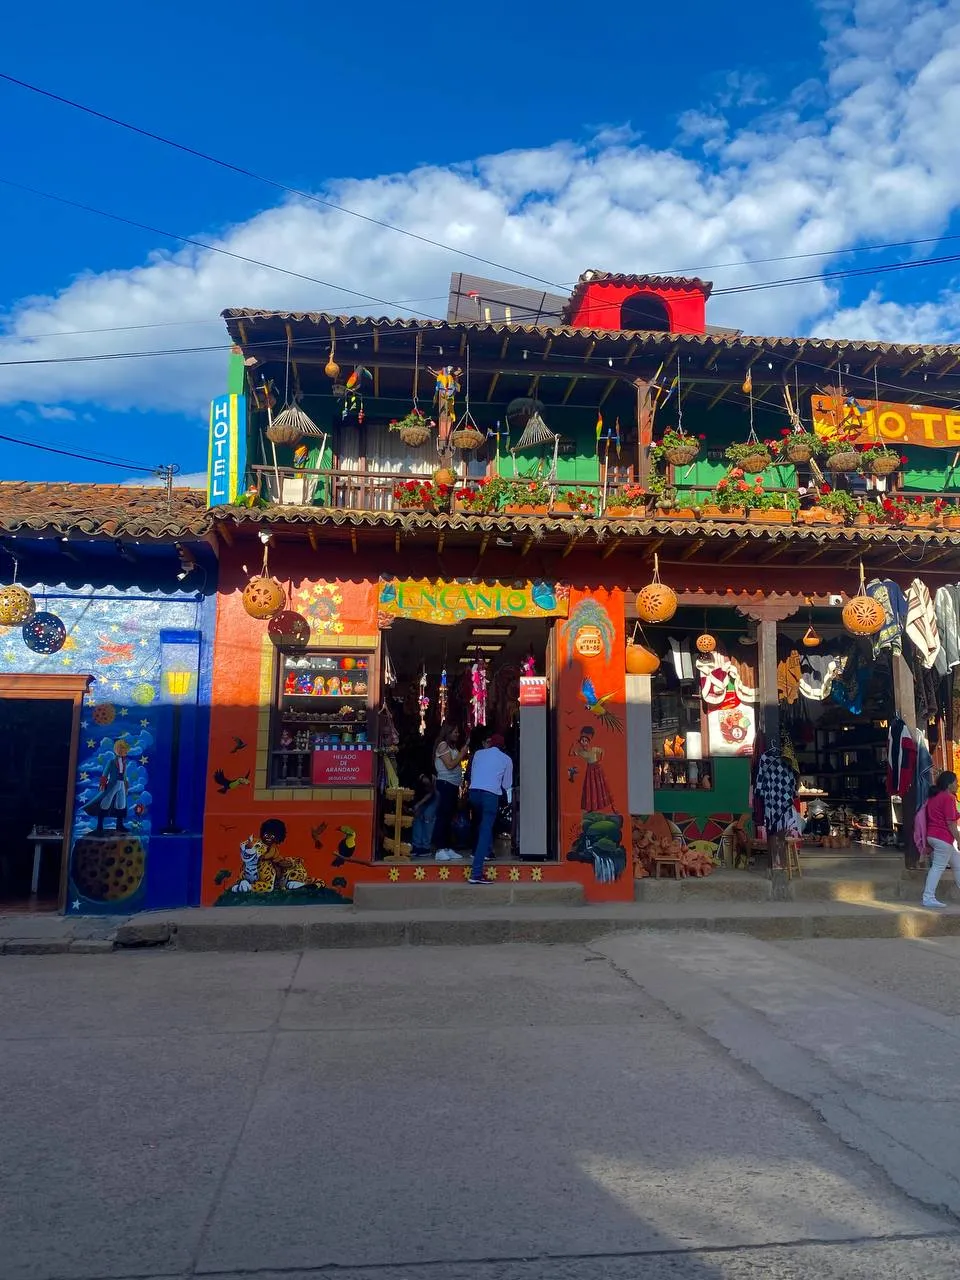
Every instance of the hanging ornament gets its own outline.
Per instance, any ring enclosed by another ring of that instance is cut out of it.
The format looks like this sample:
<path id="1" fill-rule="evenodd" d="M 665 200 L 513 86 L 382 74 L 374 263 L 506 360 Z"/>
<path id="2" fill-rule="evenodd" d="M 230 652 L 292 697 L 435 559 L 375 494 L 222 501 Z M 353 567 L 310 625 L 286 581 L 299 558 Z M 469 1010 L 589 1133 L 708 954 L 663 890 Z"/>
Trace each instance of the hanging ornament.
<path id="1" fill-rule="evenodd" d="M 658 556 L 655 552 L 653 576 L 652 581 L 637 593 L 636 603 L 638 616 L 643 621 L 653 623 L 669 621 L 675 614 L 678 606 L 677 592 L 660 581 Z"/>
<path id="2" fill-rule="evenodd" d="M 261 575 L 250 580 L 244 590 L 242 596 L 243 607 L 250 616 L 260 620 L 270 619 L 282 610 L 286 602 L 286 594 L 281 584 L 269 576 L 268 563 L 269 544 L 272 534 L 260 534 L 264 547 L 263 567 Z"/>
<path id="3" fill-rule="evenodd" d="M 419 732 L 421 737 L 425 736 L 426 732 L 426 718 L 430 703 L 429 697 L 427 691 L 427 676 L 425 668 L 422 668 L 419 680 L 419 694 L 418 699 L 419 721 Z"/>
<path id="4" fill-rule="evenodd" d="M 632 640 L 627 643 L 625 650 L 625 669 L 627 674 L 651 676 L 658 670 L 661 664 L 660 659 L 654 652 L 642 645 Z"/>
<path id="5" fill-rule="evenodd" d="M 271 639 L 279 644 L 305 646 L 310 640 L 310 624 L 304 616 L 292 610 L 281 610 L 270 618 L 267 630 Z"/>
<path id="6" fill-rule="evenodd" d="M 448 698 L 448 678 L 445 665 L 440 673 L 440 681 L 438 695 L 438 714 L 442 724 L 447 718 Z"/>
<path id="7" fill-rule="evenodd" d="M 526 677 L 534 677 L 536 674 L 536 663 L 534 654 L 532 648 L 523 660 L 521 666 L 522 675 Z"/>
<path id="8" fill-rule="evenodd" d="M 706 655 L 716 652 L 717 646 L 717 640 L 715 636 L 705 631 L 696 638 L 696 647 L 699 652 Z"/>
<path id="9" fill-rule="evenodd" d="M 883 606 L 866 593 L 863 565 L 861 561 L 860 566 L 860 581 L 857 594 L 842 609 L 842 620 L 846 629 L 855 635 L 873 635 L 883 627 L 886 617 Z"/>
<path id="10" fill-rule="evenodd" d="M 813 623 L 812 608 L 808 608 L 808 626 L 801 640 L 802 645 L 807 648 L 818 648 L 822 642 L 821 638 L 815 630 Z"/>
<path id="11" fill-rule="evenodd" d="M 62 648 L 66 639 L 66 628 L 62 620 L 50 611 L 37 612 L 22 626 L 22 636 L 25 644 L 31 651 L 42 654 L 54 654 Z"/>
<path id="12" fill-rule="evenodd" d="M 0 625 L 13 626 L 20 625 L 28 621 L 34 614 L 36 610 L 36 604 L 30 593 L 23 587 L 16 582 L 16 568 L 12 584 L 0 588 Z"/>
<path id="13" fill-rule="evenodd" d="M 751 395 L 753 390 L 752 373 L 748 371 L 742 385 L 742 392 L 747 395 Z"/>
<path id="14" fill-rule="evenodd" d="M 332 380 L 336 380 L 339 376 L 341 372 L 341 368 L 335 361 L 335 351 L 336 343 L 334 337 L 331 341 L 331 347 L 328 361 L 324 367 L 324 374 Z"/>
<path id="15" fill-rule="evenodd" d="M 471 691 L 470 712 L 471 728 L 486 723 L 487 705 L 487 689 L 488 685 L 485 659 L 479 659 L 472 664 L 471 671 Z"/>

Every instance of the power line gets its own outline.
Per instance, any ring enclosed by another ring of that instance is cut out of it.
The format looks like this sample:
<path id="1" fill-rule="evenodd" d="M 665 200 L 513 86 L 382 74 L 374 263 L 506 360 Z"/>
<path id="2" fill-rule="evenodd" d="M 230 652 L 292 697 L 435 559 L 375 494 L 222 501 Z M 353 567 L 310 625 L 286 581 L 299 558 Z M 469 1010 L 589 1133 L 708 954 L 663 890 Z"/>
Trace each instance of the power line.
<path id="1" fill-rule="evenodd" d="M 285 193 L 360 219 L 368 223 L 397 233 L 417 241 L 540 283 L 558 287 L 541 278 L 405 229 L 329 200 L 287 185 L 279 181 L 133 124 L 0 71 L 0 79 L 119 127 L 213 164 L 219 167 L 270 186 Z"/>
<path id="2" fill-rule="evenodd" d="M 431 246 L 555 289 L 570 290 L 571 284 L 561 284 L 486 258 L 347 207 L 336 202 L 299 189 L 127 121 L 0 71 L 0 79 L 9 83 L 123 129 L 306 201 L 340 212 Z M 820 257 L 838 257 L 850 254 L 916 247 L 920 245 L 960 239 L 960 235 L 950 235 L 861 246 L 851 246 L 815 252 L 644 273 L 664 276 L 762 265 Z M 779 287 L 782 281 L 754 287 Z M 721 295 L 731 290 L 721 289 L 713 291 Z M 755 286 L 740 286 L 744 290 Z"/>
<path id="3" fill-rule="evenodd" d="M 130 463 L 116 461 L 112 461 L 96 456 L 62 449 L 36 442 L 0 434 L 0 441 L 22 446 L 75 459 L 112 467 L 122 470 L 154 475 L 158 474 L 157 469 Z"/>
<path id="4" fill-rule="evenodd" d="M 109 219 L 113 221 L 171 239 L 212 253 L 216 253 L 252 265 L 277 272 L 382 305 L 398 308 L 416 316 L 424 316 L 425 314 L 391 301 L 266 262 L 163 229 L 146 224 L 52 193 L 41 190 L 0 176 L 0 183 L 9 187 L 30 193 L 36 196 Z"/>

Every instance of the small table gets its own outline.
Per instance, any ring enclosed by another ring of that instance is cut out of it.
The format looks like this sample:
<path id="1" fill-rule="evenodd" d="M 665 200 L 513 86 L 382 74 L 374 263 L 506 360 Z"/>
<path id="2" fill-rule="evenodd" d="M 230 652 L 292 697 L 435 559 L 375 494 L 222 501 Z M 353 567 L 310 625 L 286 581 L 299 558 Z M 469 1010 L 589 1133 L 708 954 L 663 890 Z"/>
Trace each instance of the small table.
<path id="1" fill-rule="evenodd" d="M 42 853 L 45 845 L 54 845 L 62 847 L 64 838 L 64 832 L 35 827 L 29 833 L 28 840 L 33 842 L 34 848 L 31 884 L 31 897 L 35 898 L 38 893 L 39 878 Z"/>

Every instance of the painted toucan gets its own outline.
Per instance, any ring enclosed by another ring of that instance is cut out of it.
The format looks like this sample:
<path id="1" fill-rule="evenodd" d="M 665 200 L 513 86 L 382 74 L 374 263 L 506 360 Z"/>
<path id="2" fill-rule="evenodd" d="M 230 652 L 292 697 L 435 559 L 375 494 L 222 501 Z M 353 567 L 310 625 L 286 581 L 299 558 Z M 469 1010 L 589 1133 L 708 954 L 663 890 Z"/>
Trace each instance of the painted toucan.
<path id="1" fill-rule="evenodd" d="M 603 725 L 617 732 L 622 732 L 622 724 L 619 718 L 607 709 L 606 703 L 616 695 L 612 693 L 598 696 L 592 681 L 586 677 L 581 683 L 581 695 L 585 702 L 587 711 L 599 718 Z"/>
<path id="2" fill-rule="evenodd" d="M 216 770 L 213 776 L 214 780 L 217 785 L 220 794 L 226 794 L 232 790 L 250 785 L 250 778 L 249 771 L 243 776 L 233 779 L 228 778 L 223 770 Z"/>
<path id="3" fill-rule="evenodd" d="M 346 826 L 341 826 L 336 829 L 342 833 L 344 838 L 340 841 L 332 862 L 333 867 L 343 866 L 346 860 L 352 859 L 356 851 L 356 844 L 357 840 L 355 830 Z"/>

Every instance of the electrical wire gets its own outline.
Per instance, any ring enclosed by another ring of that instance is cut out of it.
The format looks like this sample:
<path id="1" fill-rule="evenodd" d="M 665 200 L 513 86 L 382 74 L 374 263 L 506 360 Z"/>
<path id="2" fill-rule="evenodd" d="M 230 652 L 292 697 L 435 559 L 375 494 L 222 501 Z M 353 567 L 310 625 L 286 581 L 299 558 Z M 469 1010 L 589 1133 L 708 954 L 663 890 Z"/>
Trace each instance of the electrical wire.
<path id="1" fill-rule="evenodd" d="M 408 311 L 413 315 L 428 318 L 424 313 L 407 308 L 398 303 L 266 262 L 160 228 L 143 223 L 6 178 L 0 176 L 0 184 L 32 194 L 36 196 L 109 219 L 113 221 L 171 239 L 212 253 L 216 253 L 247 264 L 274 271 L 379 304 Z"/>
<path id="2" fill-rule="evenodd" d="M 431 246 L 561 291 L 572 289 L 571 283 L 561 284 L 486 258 L 347 207 L 337 202 L 294 187 L 132 123 L 1 71 L 1 80 L 138 135 L 293 196 L 348 215 Z M 666 276 L 761 265 L 819 257 L 838 257 L 850 254 L 887 250 L 960 239 L 960 235 L 952 235 L 864 246 L 853 246 L 815 253 L 798 254 L 692 268 L 644 273 Z M 780 281 L 761 285 L 715 290 L 716 295 L 756 288 L 778 287 L 795 281 Z M 955 258 L 934 259 L 930 261 L 960 261 L 959 255 Z M 817 279 L 823 277 L 809 277 L 802 280 Z M 838 278 L 839 272 L 830 277 Z"/>
<path id="3" fill-rule="evenodd" d="M 6 435 L 0 433 L 0 441 L 76 459 L 112 467 L 122 470 L 146 474 L 157 475 L 157 469 L 145 467 L 141 465 L 117 461 L 112 461 L 92 455 L 71 451 L 40 443 Z"/>

